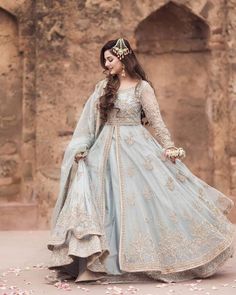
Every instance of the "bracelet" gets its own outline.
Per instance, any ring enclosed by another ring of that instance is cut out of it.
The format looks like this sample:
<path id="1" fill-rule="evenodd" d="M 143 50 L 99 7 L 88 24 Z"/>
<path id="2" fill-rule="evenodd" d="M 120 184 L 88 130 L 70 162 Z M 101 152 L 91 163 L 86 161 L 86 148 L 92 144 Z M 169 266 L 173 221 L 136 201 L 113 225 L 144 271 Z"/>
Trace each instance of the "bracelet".
<path id="1" fill-rule="evenodd" d="M 184 149 L 182 148 L 172 147 L 176 150 L 168 150 L 168 147 L 166 151 L 165 150 L 165 155 L 169 157 L 180 158 L 184 158 L 186 155 L 186 153 Z"/>

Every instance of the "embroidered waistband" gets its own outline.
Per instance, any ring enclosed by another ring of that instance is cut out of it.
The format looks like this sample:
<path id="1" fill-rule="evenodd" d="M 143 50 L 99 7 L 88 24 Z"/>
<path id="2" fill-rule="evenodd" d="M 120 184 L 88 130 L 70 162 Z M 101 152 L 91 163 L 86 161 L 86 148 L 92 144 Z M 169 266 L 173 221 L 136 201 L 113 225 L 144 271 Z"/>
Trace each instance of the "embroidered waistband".
<path id="1" fill-rule="evenodd" d="M 111 125 L 139 125 L 141 124 L 141 120 L 139 121 L 132 120 L 116 119 L 108 119 L 108 121 L 104 124 Z"/>

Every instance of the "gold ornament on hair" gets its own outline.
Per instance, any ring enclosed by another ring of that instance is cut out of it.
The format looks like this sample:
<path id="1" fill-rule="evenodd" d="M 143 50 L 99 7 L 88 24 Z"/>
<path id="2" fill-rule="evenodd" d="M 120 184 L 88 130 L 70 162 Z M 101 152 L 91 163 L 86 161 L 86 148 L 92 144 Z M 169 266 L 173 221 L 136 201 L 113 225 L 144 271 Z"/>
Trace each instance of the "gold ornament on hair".
<path id="1" fill-rule="evenodd" d="M 124 56 L 132 52 L 126 45 L 124 40 L 123 38 L 119 38 L 116 43 L 115 46 L 112 47 L 112 50 L 117 56 L 120 60 L 124 58 Z"/>

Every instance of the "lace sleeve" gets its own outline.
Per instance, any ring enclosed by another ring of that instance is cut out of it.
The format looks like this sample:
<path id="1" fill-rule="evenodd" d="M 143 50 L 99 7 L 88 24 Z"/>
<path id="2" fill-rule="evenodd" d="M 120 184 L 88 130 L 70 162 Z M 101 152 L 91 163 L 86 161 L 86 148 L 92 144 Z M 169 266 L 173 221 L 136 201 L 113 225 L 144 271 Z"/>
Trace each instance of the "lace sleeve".
<path id="1" fill-rule="evenodd" d="M 140 99 L 142 106 L 143 109 L 148 120 L 150 124 L 150 126 L 152 126 L 154 130 L 154 135 L 158 142 L 160 142 L 163 147 L 166 148 L 173 146 L 174 146 L 174 143 L 171 139 L 171 137 L 169 132 L 162 118 L 160 111 L 158 102 L 155 95 L 154 90 L 149 83 L 145 81 L 141 91 Z"/>

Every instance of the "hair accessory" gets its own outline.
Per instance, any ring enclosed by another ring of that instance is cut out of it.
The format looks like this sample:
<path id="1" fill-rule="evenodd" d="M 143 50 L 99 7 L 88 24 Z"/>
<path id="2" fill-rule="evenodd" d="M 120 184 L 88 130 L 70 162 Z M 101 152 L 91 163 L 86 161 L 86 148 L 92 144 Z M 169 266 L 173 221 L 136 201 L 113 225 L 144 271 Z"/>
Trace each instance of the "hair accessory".
<path id="1" fill-rule="evenodd" d="M 120 60 L 124 58 L 124 56 L 132 52 L 126 45 L 123 38 L 119 38 L 116 43 L 115 46 L 112 47 L 112 50 L 117 56 Z"/>
<path id="2" fill-rule="evenodd" d="M 126 77 L 125 69 L 125 65 L 123 63 L 122 65 L 122 70 L 121 75 L 122 77 Z"/>

